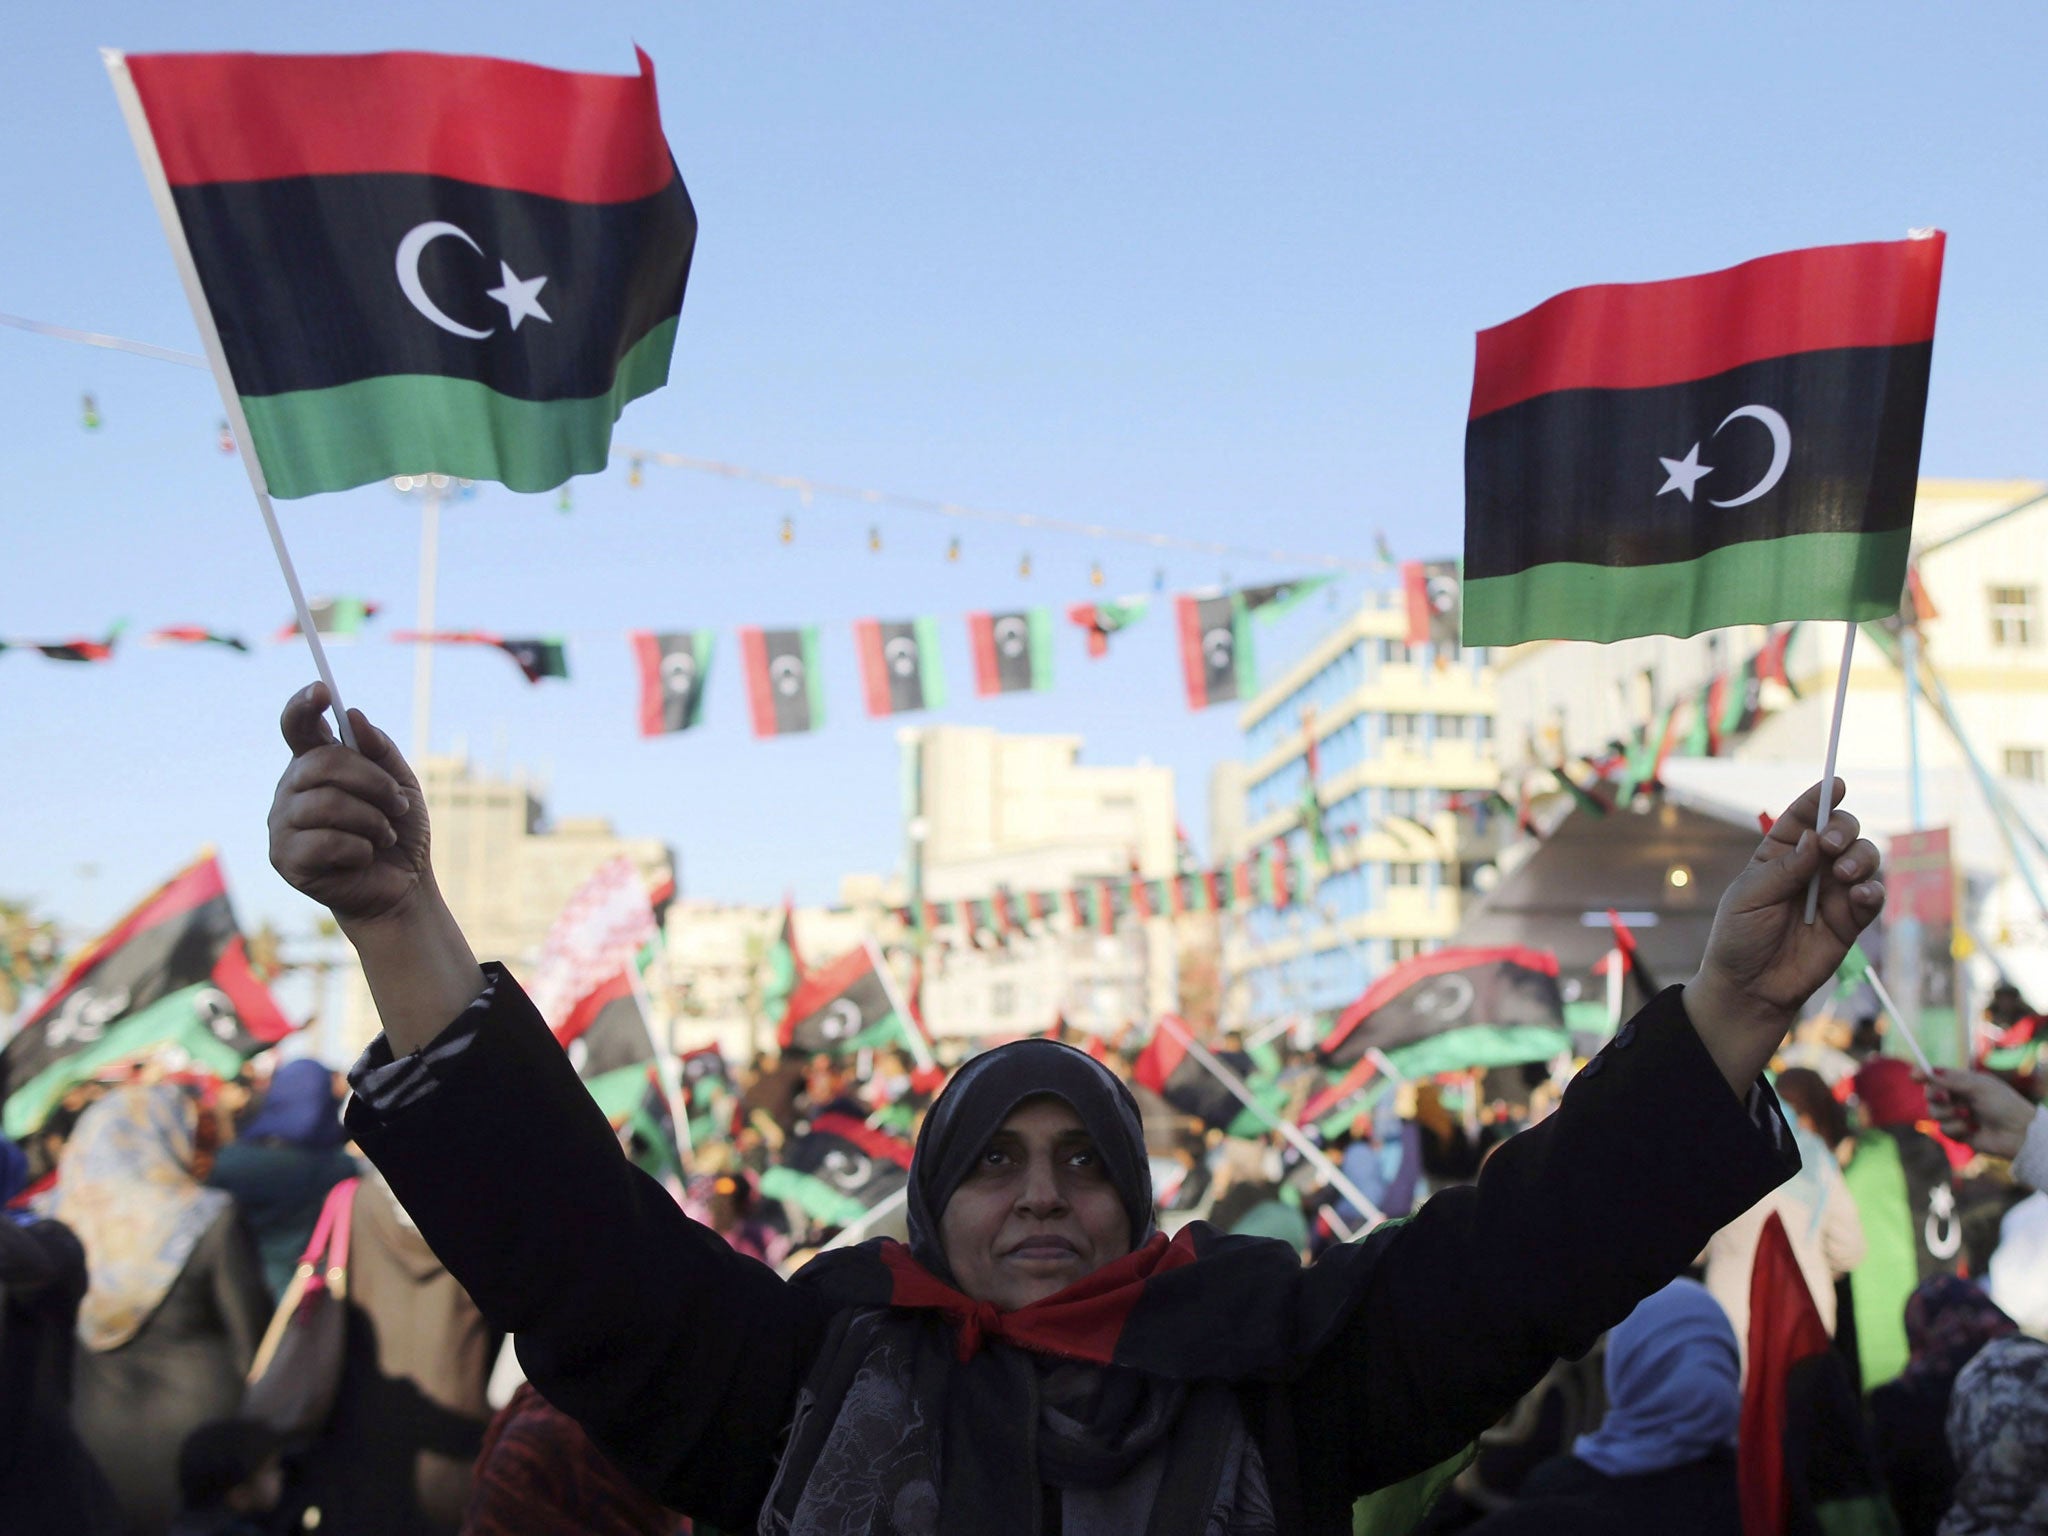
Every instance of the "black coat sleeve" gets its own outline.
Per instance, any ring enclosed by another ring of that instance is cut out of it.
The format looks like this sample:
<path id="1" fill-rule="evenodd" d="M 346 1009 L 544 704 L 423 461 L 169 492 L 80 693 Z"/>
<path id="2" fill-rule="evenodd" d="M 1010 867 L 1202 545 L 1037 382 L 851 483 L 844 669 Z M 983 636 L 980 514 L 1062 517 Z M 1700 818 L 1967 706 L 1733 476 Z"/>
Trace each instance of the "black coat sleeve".
<path id="1" fill-rule="evenodd" d="M 1421 1472 L 1455 1455 L 1540 1380 L 1556 1359 L 1580 1355 L 1645 1297 L 1682 1273 L 1711 1234 L 1798 1170 L 1798 1155 L 1771 1091 L 1759 1081 L 1744 1103 L 1733 1094 L 1688 1020 L 1675 986 L 1654 999 L 1575 1077 L 1554 1116 L 1500 1145 L 1475 1184 L 1442 1190 L 1410 1221 L 1366 1241 L 1383 1245 L 1351 1315 L 1293 1388 L 1295 1431 L 1305 1495 L 1312 1505 L 1350 1499 Z"/>
<path id="2" fill-rule="evenodd" d="M 669 1505 L 730 1529 L 750 1529 L 775 1469 L 781 1435 L 830 1317 L 825 1305 L 686 1217 L 665 1190 L 626 1160 L 608 1123 L 529 1000 L 502 967 L 487 966 L 492 984 L 466 1015 L 410 1062 L 394 1064 L 381 1038 L 358 1066 L 346 1124 L 443 1262 L 494 1326 L 515 1335 L 520 1362 L 544 1397 L 577 1420 L 614 1462 Z M 417 1064 L 424 1068 L 401 1092 L 379 1095 L 366 1086 L 380 1074 Z"/>

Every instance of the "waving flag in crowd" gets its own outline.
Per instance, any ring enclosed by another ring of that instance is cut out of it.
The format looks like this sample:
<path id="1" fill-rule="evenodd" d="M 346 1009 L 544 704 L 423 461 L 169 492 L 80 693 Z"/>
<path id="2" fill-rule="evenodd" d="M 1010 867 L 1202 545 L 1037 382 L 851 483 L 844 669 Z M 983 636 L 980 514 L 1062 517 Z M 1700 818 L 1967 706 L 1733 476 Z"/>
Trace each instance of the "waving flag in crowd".
<path id="1" fill-rule="evenodd" d="M 1897 611 L 1907 563 L 1944 245 L 1938 232 L 1919 239 L 1791 251 L 1684 280 L 1577 288 L 1480 335 L 1466 440 L 1465 642 L 1480 646 L 1556 638 L 1606 640 L 1802 618 L 1879 620 Z"/>
<path id="2" fill-rule="evenodd" d="M 350 56 L 227 54 L 108 55 L 108 64 L 180 256 L 203 296 L 270 491 L 293 498 L 427 469 L 537 491 L 606 465 L 612 425 L 625 404 L 665 383 L 698 223 L 662 132 L 650 60 L 631 77 L 579 74 L 490 59 L 401 52 Z"/>

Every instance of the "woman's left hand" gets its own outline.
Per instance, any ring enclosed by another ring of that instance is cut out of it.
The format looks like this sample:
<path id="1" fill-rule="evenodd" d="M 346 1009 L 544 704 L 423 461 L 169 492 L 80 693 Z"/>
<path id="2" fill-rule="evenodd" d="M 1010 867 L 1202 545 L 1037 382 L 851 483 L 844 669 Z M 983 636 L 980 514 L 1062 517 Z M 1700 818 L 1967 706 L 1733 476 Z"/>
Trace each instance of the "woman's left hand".
<path id="1" fill-rule="evenodd" d="M 1835 804 L 1824 833 L 1815 835 L 1821 786 L 1813 786 L 1778 817 L 1745 870 L 1733 881 L 1719 904 L 1700 969 L 1685 987 L 1685 1006 L 1695 1028 L 1736 1092 L 1745 1095 L 1810 996 L 1836 973 L 1852 944 L 1883 908 L 1879 850 L 1859 833 L 1858 819 L 1838 807 L 1845 785 L 1835 780 Z M 1816 922 L 1803 921 L 1807 887 L 1816 870 L 1821 876 Z"/>

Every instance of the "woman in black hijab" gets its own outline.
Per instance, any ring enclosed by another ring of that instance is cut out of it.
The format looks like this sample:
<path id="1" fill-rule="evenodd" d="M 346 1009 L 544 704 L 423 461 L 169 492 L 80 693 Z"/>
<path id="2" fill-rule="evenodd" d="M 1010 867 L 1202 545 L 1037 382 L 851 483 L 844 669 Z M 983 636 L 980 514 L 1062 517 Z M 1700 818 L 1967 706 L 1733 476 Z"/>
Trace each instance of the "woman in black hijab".
<path id="1" fill-rule="evenodd" d="M 360 753 L 333 743 L 317 684 L 287 705 L 283 730 L 294 753 L 271 812 L 272 861 L 293 885 L 329 906 L 358 950 L 386 1029 L 352 1072 L 349 1130 L 492 1323 L 516 1335 L 527 1375 L 624 1470 L 670 1505 L 725 1530 L 839 1536 L 1331 1533 L 1405 1528 L 1486 1428 L 1561 1356 L 1576 1355 L 1682 1270 L 1708 1236 L 1798 1168 L 1791 1135 L 1759 1073 L 1793 1016 L 1883 904 L 1876 851 L 1843 812 L 1816 838 L 1818 785 L 1784 813 L 1723 901 L 1700 974 L 1659 996 L 1580 1073 L 1553 1117 L 1501 1147 L 1476 1185 L 1442 1192 L 1416 1215 L 1302 1267 L 1287 1244 L 1190 1225 L 1170 1240 L 1155 1231 L 1136 1108 L 1122 1084 L 1082 1053 L 1042 1040 L 1003 1047 L 964 1066 L 928 1114 L 909 1172 L 910 1244 L 879 1240 L 820 1256 L 789 1282 L 737 1254 L 628 1164 L 553 1037 L 502 966 L 479 966 L 433 884 L 419 785 L 387 738 L 356 715 Z M 1818 872 L 1823 922 L 1800 922 L 1805 885 Z"/>

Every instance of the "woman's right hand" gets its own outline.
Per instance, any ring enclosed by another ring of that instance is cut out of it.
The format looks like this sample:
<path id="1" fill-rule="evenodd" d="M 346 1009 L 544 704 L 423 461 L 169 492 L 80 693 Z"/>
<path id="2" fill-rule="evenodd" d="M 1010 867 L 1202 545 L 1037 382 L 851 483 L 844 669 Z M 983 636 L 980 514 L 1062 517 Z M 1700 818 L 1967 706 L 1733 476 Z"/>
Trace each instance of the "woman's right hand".
<path id="1" fill-rule="evenodd" d="M 291 886 L 329 908 L 346 933 L 356 932 L 411 915 L 432 883 L 427 812 L 417 778 L 389 738 L 358 711 L 349 711 L 360 751 L 339 744 L 325 719 L 330 700 L 327 686 L 317 682 L 292 695 L 281 716 L 281 730 L 293 755 L 279 782 L 268 821 L 270 862 Z"/>

